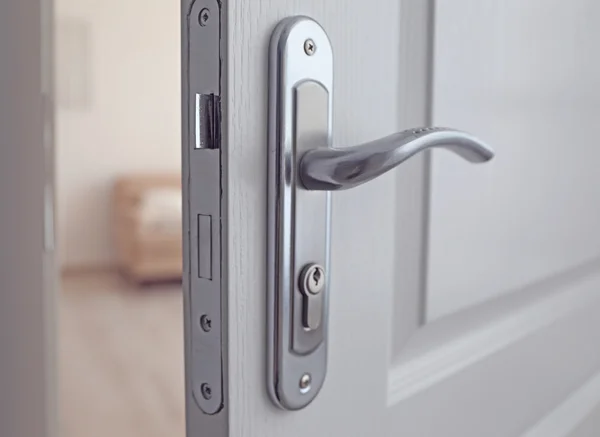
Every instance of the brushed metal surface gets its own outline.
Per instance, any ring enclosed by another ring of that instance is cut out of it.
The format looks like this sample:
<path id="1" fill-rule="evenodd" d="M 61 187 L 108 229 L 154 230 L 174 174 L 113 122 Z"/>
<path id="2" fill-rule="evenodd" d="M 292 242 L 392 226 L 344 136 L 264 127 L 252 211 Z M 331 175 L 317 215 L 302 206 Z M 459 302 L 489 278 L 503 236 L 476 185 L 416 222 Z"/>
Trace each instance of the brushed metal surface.
<path id="1" fill-rule="evenodd" d="M 298 354 L 310 354 L 324 339 L 323 319 L 324 303 L 329 290 L 326 282 L 323 291 L 316 295 L 304 294 L 300 288 L 300 277 L 307 264 L 317 264 L 324 265 L 326 254 L 326 242 L 328 238 L 327 213 L 328 193 L 303 190 L 300 184 L 296 184 L 292 193 L 294 197 L 293 226 L 294 239 L 293 244 L 294 259 L 293 266 L 293 310 L 292 323 L 293 327 L 292 342 L 293 351 Z M 294 140 L 295 160 L 305 152 L 319 144 L 328 144 L 329 110 L 327 89 L 315 81 L 308 80 L 302 82 L 295 87 L 294 98 Z"/>
<path id="2" fill-rule="evenodd" d="M 298 288 L 298 276 L 305 264 L 317 262 L 329 270 L 330 196 L 328 192 L 310 192 L 303 189 L 298 179 L 298 155 L 311 147 L 328 147 L 331 139 L 331 122 L 333 67 L 332 49 L 326 33 L 315 21 L 306 17 L 289 17 L 278 24 L 271 37 L 269 67 L 269 134 L 268 243 L 268 363 L 268 391 L 275 404 L 284 409 L 296 410 L 305 407 L 316 397 L 324 382 L 327 362 L 327 332 L 328 282 L 322 294 L 322 322 L 316 330 L 305 330 L 302 324 L 302 296 Z M 303 46 L 308 38 L 317 46 L 315 52 L 308 56 Z M 310 375 L 310 387 L 302 387 L 300 381 Z"/>
<path id="3" fill-rule="evenodd" d="M 367 182 L 394 168 L 416 154 L 432 148 L 444 148 L 450 150 L 471 163 L 479 163 L 491 160 L 494 156 L 494 151 L 486 144 L 468 133 L 448 128 L 428 127 L 410 129 L 373 141 L 352 147 L 340 148 L 316 148 L 308 152 L 301 158 L 300 175 L 304 187 L 310 190 L 340 190 L 352 188 Z"/>

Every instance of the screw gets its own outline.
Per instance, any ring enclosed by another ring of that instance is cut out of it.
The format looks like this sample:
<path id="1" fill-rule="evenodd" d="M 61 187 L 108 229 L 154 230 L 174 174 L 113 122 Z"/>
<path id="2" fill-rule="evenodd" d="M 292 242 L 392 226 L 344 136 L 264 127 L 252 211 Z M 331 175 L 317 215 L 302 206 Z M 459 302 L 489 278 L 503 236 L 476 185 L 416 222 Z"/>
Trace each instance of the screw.
<path id="1" fill-rule="evenodd" d="M 201 327 L 204 332 L 209 332 L 212 328 L 212 320 L 206 315 L 202 315 L 200 319 L 200 323 Z"/>
<path id="2" fill-rule="evenodd" d="M 305 267 L 301 273 L 300 278 L 300 284 L 301 291 L 305 294 L 309 294 L 314 295 L 319 294 L 322 290 L 325 284 L 325 272 L 323 267 L 317 264 L 310 264 Z"/>
<path id="3" fill-rule="evenodd" d="M 299 383 L 300 391 L 302 394 L 306 393 L 310 390 L 310 386 L 312 379 L 310 374 L 308 373 L 304 373 L 300 379 Z"/>
<path id="4" fill-rule="evenodd" d="M 316 45 L 312 39 L 307 39 L 304 43 L 304 50 L 307 55 L 310 56 L 314 55 L 314 54 L 316 51 Z"/>
<path id="5" fill-rule="evenodd" d="M 212 397 L 212 390 L 209 384 L 206 383 L 202 383 L 200 388 L 201 390 L 202 395 L 206 400 L 210 400 Z"/>
<path id="6" fill-rule="evenodd" d="M 206 26 L 207 23 L 210 17 L 210 11 L 208 8 L 204 8 L 200 11 L 199 16 L 199 24 L 202 26 Z"/>

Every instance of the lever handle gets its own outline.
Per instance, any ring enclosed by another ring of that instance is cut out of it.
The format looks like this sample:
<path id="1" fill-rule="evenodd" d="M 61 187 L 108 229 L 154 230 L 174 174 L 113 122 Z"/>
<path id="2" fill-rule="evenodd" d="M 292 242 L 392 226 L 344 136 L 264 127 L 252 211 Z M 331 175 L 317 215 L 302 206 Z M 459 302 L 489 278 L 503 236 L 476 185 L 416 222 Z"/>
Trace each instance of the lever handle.
<path id="1" fill-rule="evenodd" d="M 309 190 L 331 191 L 348 189 L 360 185 L 373 179 L 394 168 L 412 156 L 427 149 L 439 147 L 449 149 L 469 162 L 478 163 L 489 161 L 494 157 L 494 152 L 488 145 L 467 133 L 453 129 L 432 127 L 428 128 L 409 129 L 371 142 L 348 148 L 327 148 L 323 147 L 312 149 L 303 155 L 300 165 L 300 179 L 305 188 Z"/>
<path id="2" fill-rule="evenodd" d="M 351 148 L 331 149 L 334 95 L 333 48 L 325 30 L 309 16 L 286 17 L 274 28 L 269 51 L 269 107 L 268 152 L 264 154 L 268 161 L 267 315 L 268 319 L 267 377 L 269 394 L 276 405 L 289 411 L 304 408 L 316 398 L 326 378 L 328 339 L 328 322 L 330 287 L 332 272 L 330 265 L 332 215 L 330 190 L 348 189 L 368 181 L 393 168 L 420 151 L 435 147 L 447 147 L 472 163 L 489 161 L 495 155 L 488 146 L 466 133 L 450 129 L 434 128 L 412 129 Z"/>

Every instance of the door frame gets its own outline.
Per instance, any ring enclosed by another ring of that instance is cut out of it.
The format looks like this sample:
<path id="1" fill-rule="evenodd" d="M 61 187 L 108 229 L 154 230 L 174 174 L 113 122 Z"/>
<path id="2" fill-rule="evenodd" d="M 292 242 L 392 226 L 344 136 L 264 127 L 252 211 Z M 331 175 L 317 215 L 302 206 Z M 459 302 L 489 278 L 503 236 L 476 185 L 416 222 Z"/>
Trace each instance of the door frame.
<path id="1" fill-rule="evenodd" d="M 54 193 L 53 82 L 53 0 L 9 0 L 0 3 L 0 58 L 2 62 L 2 73 L 0 77 L 0 133 L 3 145 L 0 149 L 0 200 L 4 207 L 0 209 L 1 272 L 2 288 L 0 295 L 0 382 L 0 435 L 53 437 L 57 435 L 56 344 L 56 267 L 54 249 Z"/>

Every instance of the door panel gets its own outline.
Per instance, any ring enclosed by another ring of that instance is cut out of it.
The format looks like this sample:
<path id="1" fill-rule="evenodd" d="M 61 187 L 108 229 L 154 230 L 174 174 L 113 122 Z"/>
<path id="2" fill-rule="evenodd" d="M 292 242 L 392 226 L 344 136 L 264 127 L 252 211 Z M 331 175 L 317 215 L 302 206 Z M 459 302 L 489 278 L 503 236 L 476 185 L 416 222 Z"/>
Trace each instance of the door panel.
<path id="1" fill-rule="evenodd" d="M 492 5 L 469 0 L 426 2 L 381 0 L 371 7 L 360 1 L 249 0 L 224 3 L 223 15 L 227 23 L 226 94 L 223 98 L 227 250 L 223 268 L 227 282 L 223 323 L 224 350 L 224 408 L 209 417 L 198 411 L 188 389 L 188 430 L 190 435 L 249 436 L 279 437 L 324 436 L 516 436 L 534 432 L 573 398 L 579 396 L 600 368 L 600 352 L 597 347 L 600 273 L 596 265 L 598 234 L 593 229 L 595 181 L 591 162 L 596 155 L 588 146 L 560 161 L 562 146 L 573 136 L 582 144 L 592 131 L 582 128 L 592 98 L 569 88 L 561 95 L 558 84 L 568 84 L 574 73 L 585 69 L 583 64 L 537 76 L 551 69 L 550 47 L 565 55 L 579 40 L 572 35 L 582 29 L 571 22 L 563 32 L 549 32 L 563 9 L 552 12 L 552 18 L 538 18 L 548 9 L 539 1 L 519 10 L 516 0 Z M 266 299 L 267 207 L 267 51 L 272 30 L 281 18 L 302 14 L 316 19 L 329 35 L 334 51 L 333 146 L 350 146 L 432 121 L 471 131 L 496 146 L 499 158 L 490 166 L 474 167 L 438 151 L 406 161 L 398 170 L 359 187 L 333 194 L 327 377 L 320 393 L 306 408 L 293 412 L 277 409 L 267 395 Z M 518 44 L 525 31 L 534 32 L 539 19 L 539 60 L 531 61 L 527 47 Z M 589 398 L 588 414 L 581 413 L 568 432 L 585 426 L 598 401 Z M 594 76 L 583 72 L 577 83 L 590 87 Z M 568 134 L 556 121 L 583 132 Z M 533 137 L 528 126 L 545 130 Z M 534 159 L 544 151 L 544 166 Z"/>
<path id="2" fill-rule="evenodd" d="M 494 297 L 515 291 L 598 258 L 600 254 L 599 209 L 594 199 L 600 197 L 600 173 L 596 170 L 600 152 L 594 142 L 596 121 L 600 115 L 600 61 L 593 55 L 600 30 L 595 24 L 600 18 L 600 4 L 592 0 L 579 0 L 567 2 L 542 0 L 497 2 L 463 1 L 459 2 L 439 1 L 436 5 L 436 24 L 433 101 L 433 124 L 459 127 L 474 133 L 497 147 L 498 156 L 491 165 L 465 169 L 460 163 L 441 152 L 432 157 L 431 199 L 427 286 L 427 319 L 431 320 Z"/>
<path id="3" fill-rule="evenodd" d="M 596 373 L 593 377 L 588 380 L 540 421 L 524 434 L 524 437 L 592 437 L 598 435 L 598 429 L 600 429 L 600 409 L 598 406 L 600 403 L 600 373 Z"/>
<path id="4" fill-rule="evenodd" d="M 600 408 L 596 407 L 591 413 L 587 415 L 571 433 L 568 437 L 593 437 L 597 436 L 598 430 L 600 427 Z M 579 419 L 580 415 L 575 418 Z M 597 402 L 595 405 L 597 406 Z"/>
<path id="5" fill-rule="evenodd" d="M 595 86 L 593 61 L 582 62 L 587 50 L 579 41 L 596 37 L 594 28 L 586 25 L 584 16 L 595 11 L 590 2 L 580 1 L 572 12 L 573 3 L 554 10 L 547 5 L 511 2 L 502 5 L 469 1 L 436 3 L 432 109 L 432 124 L 463 128 L 489 140 L 499 153 L 493 164 L 469 169 L 448 154 L 433 152 L 430 174 L 430 199 L 428 219 L 426 279 L 422 291 L 423 306 L 413 310 L 412 317 L 417 322 L 406 338 L 396 331 L 388 389 L 388 406 L 409 405 L 424 396 L 435 402 L 432 390 L 442 394 L 446 385 L 505 361 L 504 373 L 497 374 L 497 387 L 486 380 L 477 381 L 486 401 L 494 404 L 507 416 L 506 429 L 496 435 L 517 435 L 519 415 L 533 413 L 532 397 L 538 402 L 540 415 L 596 370 L 600 360 L 593 350 L 593 336 L 584 335 L 585 329 L 598 329 L 594 318 L 600 308 L 597 260 L 600 234 L 594 229 L 599 213 L 592 199 L 597 198 L 599 177 L 595 171 L 592 121 L 597 115 L 593 96 L 585 91 Z M 399 278 L 394 317 L 395 328 L 403 327 L 397 320 L 410 318 L 403 303 L 414 309 L 416 300 L 401 292 L 403 281 Z M 518 401 L 509 397 L 519 392 L 518 379 L 524 375 L 539 380 L 542 368 L 553 382 L 539 390 L 527 381 L 528 389 Z M 580 347 L 571 351 L 578 359 L 558 365 L 558 356 L 573 346 L 573 340 L 561 336 L 570 328 Z M 446 423 L 460 435 L 470 435 L 478 421 L 474 420 L 458 433 L 461 423 Z M 436 435 L 432 430 L 446 419 L 440 414 L 427 435 Z M 552 69 L 557 59 L 569 59 L 568 65 Z M 520 364 L 511 368 L 505 363 L 520 355 Z M 583 47 L 583 54 L 573 55 L 574 47 Z M 532 38 L 536 40 L 525 46 L 522 41 Z M 569 145 L 578 145 L 571 156 Z M 589 399 L 591 409 L 599 402 Z M 484 432 L 487 417 L 480 421 Z M 553 342 L 553 333 L 561 333 Z"/>
<path id="6" fill-rule="evenodd" d="M 416 15 L 402 10 L 408 2 L 381 0 L 376 8 L 357 1 L 252 1 L 230 2 L 230 37 L 229 46 L 230 98 L 236 102 L 230 107 L 229 134 L 229 289 L 230 435 L 241 436 L 287 437 L 339 435 L 355 436 L 387 434 L 384 418 L 387 380 L 390 310 L 394 286 L 394 239 L 396 196 L 393 174 L 351 191 L 336 193 L 332 206 L 332 271 L 338 271 L 331 278 L 329 333 L 329 358 L 326 381 L 315 401 L 306 408 L 293 413 L 281 411 L 274 407 L 266 392 L 266 346 L 265 341 L 266 307 L 267 117 L 267 50 L 271 32 L 278 21 L 286 16 L 304 14 L 318 20 L 328 34 L 334 49 L 334 87 L 333 132 L 335 145 L 351 145 L 392 133 L 407 125 L 400 123 L 400 108 L 415 103 L 417 108 L 424 108 L 425 95 L 415 92 L 411 101 L 397 99 L 406 77 L 398 77 L 398 65 L 407 63 L 398 49 L 402 34 L 408 27 L 398 25 L 402 16 L 407 22 Z M 417 30 L 424 33 L 428 9 L 420 7 L 422 20 Z M 412 123 L 423 124 L 425 111 L 412 115 Z M 426 90 L 425 84 L 419 80 L 411 85 Z M 347 417 L 362 417 L 370 420 L 352 421 Z M 375 24 L 385 31 L 373 32 Z M 353 377 L 367 373 L 369 378 Z"/>

